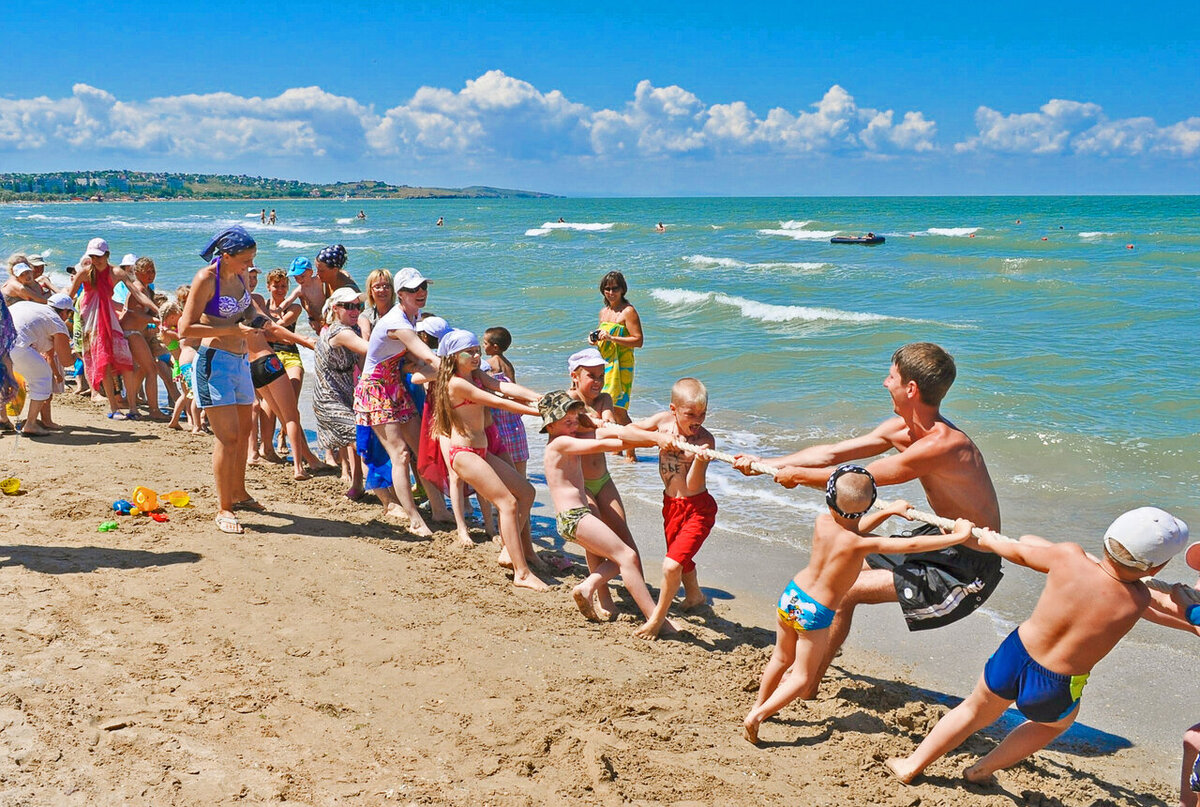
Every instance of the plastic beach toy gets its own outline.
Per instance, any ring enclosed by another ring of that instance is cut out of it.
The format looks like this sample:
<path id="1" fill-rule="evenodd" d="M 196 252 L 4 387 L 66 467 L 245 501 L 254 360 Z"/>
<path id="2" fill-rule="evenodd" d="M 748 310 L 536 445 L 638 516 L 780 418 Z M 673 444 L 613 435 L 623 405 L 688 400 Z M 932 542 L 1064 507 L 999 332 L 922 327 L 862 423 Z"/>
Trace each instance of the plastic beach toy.
<path id="1" fill-rule="evenodd" d="M 101 523 L 96 530 L 99 532 L 106 532 L 119 529 L 119 522 L 110 520 Z"/>
<path id="2" fill-rule="evenodd" d="M 120 499 L 113 502 L 112 509 L 119 514 L 128 515 L 130 514 L 133 508 L 133 504 L 127 500 Z"/>
<path id="3" fill-rule="evenodd" d="M 19 479 L 14 477 L 11 477 L 0 480 L 0 492 L 6 495 L 16 495 L 20 490 L 21 483 Z"/>
<path id="4" fill-rule="evenodd" d="M 134 489 L 133 496 L 133 503 L 141 512 L 147 512 L 155 510 L 158 505 L 156 492 L 143 486 L 139 486 Z"/>
<path id="5" fill-rule="evenodd" d="M 165 513 L 159 512 L 153 512 L 149 514 L 151 518 L 155 521 L 160 523 L 164 523 L 169 521 L 169 517 Z"/>
<path id="6" fill-rule="evenodd" d="M 26 385 L 23 376 L 14 372 L 12 375 L 17 388 L 17 393 L 13 400 L 6 405 L 6 413 L 11 417 L 18 417 L 23 409 L 26 399 Z"/>
<path id="7" fill-rule="evenodd" d="M 179 508 L 188 506 L 190 499 L 190 494 L 182 489 L 163 494 L 162 498 L 173 506 Z"/>

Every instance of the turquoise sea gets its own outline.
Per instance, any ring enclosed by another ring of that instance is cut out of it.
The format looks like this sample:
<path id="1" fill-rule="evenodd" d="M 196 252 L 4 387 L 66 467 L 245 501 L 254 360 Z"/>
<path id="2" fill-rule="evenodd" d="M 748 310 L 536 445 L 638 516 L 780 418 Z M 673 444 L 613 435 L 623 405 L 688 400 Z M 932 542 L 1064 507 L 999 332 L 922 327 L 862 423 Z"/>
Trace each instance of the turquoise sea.
<path id="1" fill-rule="evenodd" d="M 681 375 L 697 375 L 711 392 L 709 422 L 721 449 L 773 455 L 862 432 L 892 414 L 882 383 L 894 348 L 916 339 L 938 342 L 956 357 L 959 374 L 942 410 L 981 445 L 998 489 L 1006 532 L 1076 540 L 1096 549 L 1105 526 L 1124 509 L 1145 504 L 1161 505 L 1200 529 L 1200 397 L 1196 392 L 1200 346 L 1200 197 L 999 197 L 995 198 L 589 199 L 386 201 L 273 201 L 280 223 L 261 226 L 257 201 L 11 205 L 0 208 L 0 249 L 45 251 L 56 275 L 79 257 L 89 237 L 106 237 L 116 258 L 127 251 L 156 258 L 160 290 L 188 281 L 203 264 L 197 254 L 214 232 L 241 223 L 259 238 L 259 266 L 268 270 L 336 242 L 349 248 L 349 270 L 359 280 L 376 267 L 415 266 L 434 280 L 428 309 L 472 331 L 501 323 L 514 333 L 513 359 L 524 383 L 541 391 L 566 384 L 565 356 L 583 346 L 600 307 L 599 278 L 612 268 L 624 272 L 646 333 L 646 347 L 638 352 L 633 415 L 648 414 L 667 402 L 670 384 Z M 763 541 L 795 547 L 798 569 L 822 498 L 814 491 L 790 491 L 714 467 L 711 485 L 722 509 L 716 540 L 744 546 L 748 564 Z M 1040 584 L 1035 575 L 1012 573 L 988 606 L 998 634 L 1026 615 Z M 1200 655 L 1180 634 L 1139 629 L 1134 641 L 1175 652 L 1193 668 Z M 657 501 L 657 475 L 647 466 L 619 478 L 625 496 Z M 830 245 L 830 236 L 871 231 L 888 237 L 879 247 Z M 1192 580 L 1179 560 L 1161 577 Z M 922 506 L 919 488 L 908 486 L 901 493 Z"/>

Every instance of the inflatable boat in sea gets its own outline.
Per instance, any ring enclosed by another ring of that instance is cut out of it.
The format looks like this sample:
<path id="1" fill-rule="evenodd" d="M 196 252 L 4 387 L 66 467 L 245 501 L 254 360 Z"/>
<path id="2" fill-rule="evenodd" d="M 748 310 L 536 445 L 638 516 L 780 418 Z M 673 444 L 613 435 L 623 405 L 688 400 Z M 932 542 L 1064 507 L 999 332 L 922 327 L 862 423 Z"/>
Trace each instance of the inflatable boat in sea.
<path id="1" fill-rule="evenodd" d="M 866 236 L 835 236 L 830 239 L 830 244 L 847 244 L 876 245 L 884 243 L 886 239 L 882 236 L 869 234 Z"/>

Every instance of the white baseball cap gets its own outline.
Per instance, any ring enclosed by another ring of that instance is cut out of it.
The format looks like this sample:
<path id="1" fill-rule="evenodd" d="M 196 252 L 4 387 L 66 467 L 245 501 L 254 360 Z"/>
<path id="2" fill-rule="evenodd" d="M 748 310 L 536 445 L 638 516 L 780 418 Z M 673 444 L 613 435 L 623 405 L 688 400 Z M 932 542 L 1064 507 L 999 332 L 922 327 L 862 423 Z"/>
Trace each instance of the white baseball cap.
<path id="1" fill-rule="evenodd" d="M 451 330 L 451 327 L 444 318 L 436 316 L 429 316 L 420 320 L 414 328 L 419 333 L 426 333 L 436 339 L 440 339 Z"/>
<path id="2" fill-rule="evenodd" d="M 12 266 L 11 270 L 13 275 L 16 276 L 27 273 L 32 273 L 33 269 L 28 263 L 20 262 Z"/>
<path id="3" fill-rule="evenodd" d="M 1188 542 L 1189 532 L 1186 524 L 1160 508 L 1142 507 L 1124 513 L 1111 524 L 1104 536 L 1105 548 L 1114 559 L 1120 561 L 1114 554 L 1109 542 L 1114 540 L 1130 554 L 1134 561 L 1121 564 L 1144 570 L 1162 565 L 1184 549 Z"/>
<path id="4" fill-rule="evenodd" d="M 85 255 L 93 256 L 102 256 L 109 253 L 109 247 L 106 241 L 102 238 L 93 238 L 88 243 Z"/>
<path id="5" fill-rule="evenodd" d="M 577 368 L 581 367 L 604 366 L 607 362 L 596 348 L 585 348 L 571 355 L 568 360 L 568 364 L 569 372 L 574 372 Z"/>
<path id="6" fill-rule="evenodd" d="M 396 275 L 393 282 L 395 291 L 410 291 L 414 290 L 422 284 L 429 281 L 420 271 L 412 267 L 404 267 L 399 270 Z"/>
<path id="7" fill-rule="evenodd" d="M 127 253 L 121 260 L 119 267 L 131 266 L 135 265 L 137 260 L 137 256 L 131 253 Z"/>
<path id="8" fill-rule="evenodd" d="M 340 305 L 348 303 L 360 301 L 360 293 L 350 287 L 346 286 L 337 289 L 330 294 L 329 301 L 331 305 Z"/>
<path id="9" fill-rule="evenodd" d="M 53 294 L 49 297 L 47 302 L 50 307 L 61 310 L 74 310 L 73 300 L 66 294 L 61 292 Z"/>

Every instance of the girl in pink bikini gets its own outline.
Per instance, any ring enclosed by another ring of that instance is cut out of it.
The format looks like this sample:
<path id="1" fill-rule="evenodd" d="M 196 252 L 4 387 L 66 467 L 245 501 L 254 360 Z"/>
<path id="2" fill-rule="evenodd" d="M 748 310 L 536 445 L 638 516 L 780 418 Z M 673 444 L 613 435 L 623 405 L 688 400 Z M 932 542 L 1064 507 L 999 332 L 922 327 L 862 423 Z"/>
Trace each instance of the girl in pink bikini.
<path id="1" fill-rule="evenodd" d="M 480 370 L 481 362 L 479 340 L 472 332 L 455 329 L 445 334 L 439 343 L 438 354 L 441 361 L 431 392 L 433 399 L 433 436 L 448 438 L 448 464 L 457 475 L 496 507 L 500 516 L 500 535 L 514 572 L 514 586 L 546 591 L 549 587 L 532 573 L 531 567 L 544 570 L 545 566 L 533 551 L 529 518 L 535 495 L 532 485 L 509 464 L 496 456 L 499 438 L 487 422 L 488 408 L 499 408 L 522 415 L 538 415 L 535 403 L 541 396 L 524 387 L 511 382 L 498 382 Z"/>

